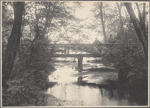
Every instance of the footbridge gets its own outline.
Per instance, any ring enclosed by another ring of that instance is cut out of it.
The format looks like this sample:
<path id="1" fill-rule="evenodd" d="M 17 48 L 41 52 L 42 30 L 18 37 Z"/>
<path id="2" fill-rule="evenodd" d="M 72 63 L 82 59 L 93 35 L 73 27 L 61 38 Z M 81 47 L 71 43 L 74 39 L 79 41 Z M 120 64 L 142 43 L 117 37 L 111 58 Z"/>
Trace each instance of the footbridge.
<path id="1" fill-rule="evenodd" d="M 82 72 L 83 68 L 83 63 L 82 65 L 83 57 L 101 57 L 102 55 L 97 51 L 96 50 L 96 45 L 92 44 L 49 44 L 49 48 L 53 48 L 57 51 L 56 52 L 52 57 L 73 57 L 78 58 L 78 66 L 79 72 Z M 85 54 L 81 53 L 77 54 L 71 54 L 71 50 L 75 51 L 79 52 L 77 51 L 83 51 L 87 53 Z M 57 52 L 61 52 L 63 54 L 57 54 Z"/>
<path id="2" fill-rule="evenodd" d="M 88 57 L 94 57 L 98 56 L 99 52 L 99 51 L 96 50 L 96 47 L 101 47 L 99 46 L 103 47 L 102 46 L 104 47 L 104 45 L 100 46 L 102 45 L 88 44 L 49 44 L 49 48 L 54 48 L 56 52 L 62 52 L 62 54 L 57 55 L 57 54 L 54 56 L 59 57 L 57 56 L 66 57 L 68 56 L 69 57 L 73 57 L 79 55 L 77 54 L 72 54 L 71 55 L 70 50 L 75 51 L 83 51 L 91 54 L 84 54 L 81 56 Z M 63 55 L 64 54 L 66 55 Z"/>

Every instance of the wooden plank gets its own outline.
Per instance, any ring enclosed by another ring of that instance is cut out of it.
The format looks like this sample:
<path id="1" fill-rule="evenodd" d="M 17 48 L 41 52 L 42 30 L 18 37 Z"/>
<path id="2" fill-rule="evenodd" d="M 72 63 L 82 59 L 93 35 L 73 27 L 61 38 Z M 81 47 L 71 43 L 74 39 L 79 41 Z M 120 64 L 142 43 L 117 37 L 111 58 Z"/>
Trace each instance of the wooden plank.
<path id="1" fill-rule="evenodd" d="M 64 47 L 68 48 L 73 47 L 94 47 L 94 45 L 92 44 L 55 44 L 54 46 L 57 47 Z M 49 44 L 50 47 L 53 47 L 53 45 L 54 44 Z"/>
<path id="2" fill-rule="evenodd" d="M 78 56 L 87 57 L 101 57 L 101 55 L 91 54 L 56 54 L 51 57 L 80 57 Z"/>

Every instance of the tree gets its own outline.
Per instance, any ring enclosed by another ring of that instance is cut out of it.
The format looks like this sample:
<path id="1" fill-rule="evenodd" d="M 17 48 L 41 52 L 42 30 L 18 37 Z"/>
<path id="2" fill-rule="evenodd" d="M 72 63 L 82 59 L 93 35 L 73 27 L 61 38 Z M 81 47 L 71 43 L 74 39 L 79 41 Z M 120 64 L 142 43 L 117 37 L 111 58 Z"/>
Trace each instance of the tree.
<path id="1" fill-rule="evenodd" d="M 140 41 L 142 44 L 144 50 L 145 56 L 148 60 L 148 44 L 145 37 L 143 32 L 142 29 L 141 25 L 140 25 L 139 21 L 136 17 L 133 9 L 131 5 L 133 4 L 130 3 L 124 3 L 128 12 L 130 16 L 130 18 L 134 26 L 136 32 Z"/>
<path id="2" fill-rule="evenodd" d="M 4 59 L 5 62 L 3 62 L 7 67 L 5 65 L 5 70 L 3 70 L 3 74 L 8 67 L 7 62 L 11 65 L 11 71 L 7 71 L 7 73 L 3 79 L 8 88 L 3 87 L 3 105 L 12 105 L 10 106 L 17 105 L 41 105 L 37 100 L 42 98 L 42 106 L 44 104 L 44 100 L 40 91 L 45 90 L 49 87 L 49 83 L 48 76 L 51 72 L 55 70 L 52 57 L 51 57 L 53 53 L 48 44 L 52 42 L 52 33 L 57 33 L 59 36 L 61 31 L 62 26 L 64 27 L 68 26 L 71 22 L 75 22 L 74 17 L 71 12 L 71 7 L 67 6 L 65 2 L 27 2 L 22 5 L 15 3 L 11 2 L 12 5 L 14 5 L 14 13 L 10 14 L 6 11 L 12 10 L 6 1 L 6 10 L 3 10 L 3 20 L 5 20 L 3 24 L 3 28 L 7 28 L 3 30 L 3 38 L 7 39 L 9 32 L 8 28 L 11 29 L 11 27 L 6 24 L 14 20 L 14 24 L 10 25 L 13 26 L 12 33 L 8 40 L 8 44 L 11 49 L 7 49 L 4 55 L 10 56 L 7 61 Z M 10 51 L 15 52 L 13 59 L 11 57 L 9 54 Z M 7 16 L 10 18 L 14 15 L 15 19 L 8 19 L 7 21 Z M 24 7 L 22 13 L 20 13 L 22 9 L 19 8 Z M 20 19 L 16 19 L 19 16 Z M 17 23 L 21 21 L 23 23 Z M 10 64 L 10 61 L 14 63 Z M 2 8 L 5 9 L 5 6 Z M 59 41 L 59 39 L 55 42 Z M 7 81 L 6 78 L 4 78 L 7 77 Z M 4 43 L 3 44 L 5 47 Z M 4 52 L 5 48 L 3 51 Z M 9 78 L 8 76 L 9 73 Z"/>
<path id="3" fill-rule="evenodd" d="M 119 16 L 121 27 L 120 26 L 121 36 L 123 35 L 123 23 L 124 25 L 123 20 L 121 11 L 122 7 L 122 3 L 119 4 L 118 2 L 116 3 L 119 13 L 118 11 L 119 15 Z"/>
<path id="4" fill-rule="evenodd" d="M 146 34 L 145 19 L 146 17 L 145 5 L 147 4 L 143 3 L 143 16 L 140 10 L 140 8 L 137 2 L 136 4 L 138 11 L 139 19 L 140 19 L 139 23 L 143 32 L 145 38 L 148 43 L 148 36 Z"/>
<path id="5" fill-rule="evenodd" d="M 120 24 L 121 22 L 121 29 L 123 26 L 123 22 L 121 10 L 122 8 L 122 4 L 119 5 L 118 1 L 116 4 L 119 12 Z"/>
<path id="6" fill-rule="evenodd" d="M 104 18 L 103 15 L 103 3 L 102 2 L 100 3 L 97 2 L 97 3 L 99 7 L 100 12 L 99 15 L 100 15 L 101 21 L 103 32 L 105 43 L 107 43 L 107 38 L 105 30 L 105 24 L 103 18 Z"/>
<path id="7" fill-rule="evenodd" d="M 123 15 L 121 10 L 123 10 L 122 7 L 122 3 L 120 4 L 117 3 L 117 5 L 115 4 L 111 5 L 108 3 L 103 3 L 97 2 L 95 3 L 94 4 L 94 8 L 91 10 L 94 15 L 94 18 L 91 18 L 92 21 L 91 24 L 89 24 L 87 29 L 91 29 L 96 32 L 99 36 L 103 35 L 104 38 L 104 42 L 106 37 L 108 43 L 111 39 L 111 35 L 113 39 L 121 29 L 123 32 L 123 25 L 125 20 L 123 19 L 125 19 Z M 104 35 L 105 35 L 107 36 L 104 37 Z M 101 28 L 103 29 L 100 29 Z"/>
<path id="8" fill-rule="evenodd" d="M 12 72 L 13 66 L 17 51 L 18 51 L 18 49 L 20 42 L 21 31 L 22 19 L 24 8 L 24 2 L 15 2 L 13 3 L 14 13 L 14 18 L 13 27 L 11 33 L 11 34 L 8 40 L 8 44 L 6 50 L 5 55 L 2 66 L 3 82 L 3 86 L 4 86 L 6 82 L 10 77 L 10 73 Z"/>

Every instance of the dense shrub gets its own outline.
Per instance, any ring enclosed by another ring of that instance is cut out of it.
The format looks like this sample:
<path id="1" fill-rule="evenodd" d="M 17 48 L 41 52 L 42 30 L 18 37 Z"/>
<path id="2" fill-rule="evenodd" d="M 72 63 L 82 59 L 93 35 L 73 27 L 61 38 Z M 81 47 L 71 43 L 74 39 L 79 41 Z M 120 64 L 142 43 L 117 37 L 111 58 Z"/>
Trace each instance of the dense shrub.
<path id="1" fill-rule="evenodd" d="M 107 53 L 105 52 L 106 53 L 102 60 L 104 64 L 109 66 L 110 65 L 115 67 L 118 71 L 118 77 L 119 85 L 120 87 L 124 87 L 129 91 L 131 98 L 132 99 L 136 100 L 138 104 L 144 105 L 142 104 L 147 104 L 148 94 L 148 62 L 144 54 L 144 52 L 142 46 L 139 41 L 135 32 L 132 27 L 133 26 L 129 26 L 128 29 L 124 30 L 124 32 L 121 39 L 120 37 L 119 39 L 119 41 L 117 40 L 120 36 L 120 32 L 115 38 L 117 43 L 118 41 L 121 44 L 115 45 L 111 44 L 113 45 L 111 47 L 107 47 Z M 141 100 L 142 97 L 142 102 Z"/>
<path id="2" fill-rule="evenodd" d="M 23 106 L 28 105 L 32 106 L 37 105 L 45 105 L 45 95 L 40 92 L 44 90 L 45 90 L 49 87 L 49 83 L 48 76 L 51 72 L 55 70 L 54 66 L 53 65 L 53 61 L 50 56 L 51 54 L 51 52 L 47 50 L 46 51 L 46 47 L 41 45 L 39 48 L 39 44 L 38 44 L 34 46 L 38 51 L 40 53 L 35 52 L 31 52 L 25 58 L 25 59 L 22 64 L 22 69 L 21 67 L 20 69 L 21 65 L 19 60 L 16 60 L 12 74 L 12 78 L 7 82 L 8 88 L 3 88 L 3 105 L 6 106 Z M 30 62 L 29 61 L 27 66 L 26 63 L 26 62 L 29 58 Z M 30 56 L 33 55 L 35 56 Z"/>

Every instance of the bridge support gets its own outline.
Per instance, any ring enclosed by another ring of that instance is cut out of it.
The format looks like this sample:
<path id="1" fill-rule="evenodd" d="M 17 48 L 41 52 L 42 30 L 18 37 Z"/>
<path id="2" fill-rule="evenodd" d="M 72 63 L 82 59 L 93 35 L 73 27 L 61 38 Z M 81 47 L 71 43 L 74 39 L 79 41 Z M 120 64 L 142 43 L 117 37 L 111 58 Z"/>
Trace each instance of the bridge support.
<path id="1" fill-rule="evenodd" d="M 69 47 L 67 50 L 67 54 L 69 54 Z"/>
<path id="2" fill-rule="evenodd" d="M 69 48 L 66 48 L 65 46 L 64 50 L 64 54 L 69 54 Z"/>
<path id="3" fill-rule="evenodd" d="M 83 68 L 83 63 L 82 65 L 83 57 L 82 56 L 78 56 L 78 66 L 79 72 L 82 72 Z"/>
<path id="4" fill-rule="evenodd" d="M 66 46 L 64 49 L 64 54 L 66 54 Z"/>
<path id="5" fill-rule="evenodd" d="M 80 77 L 78 77 L 78 84 L 81 84 L 82 82 L 82 76 Z"/>

